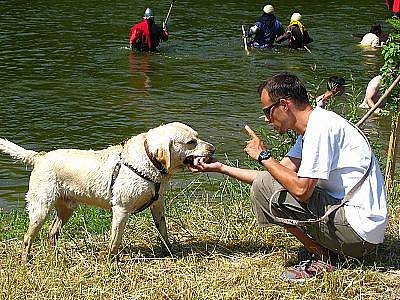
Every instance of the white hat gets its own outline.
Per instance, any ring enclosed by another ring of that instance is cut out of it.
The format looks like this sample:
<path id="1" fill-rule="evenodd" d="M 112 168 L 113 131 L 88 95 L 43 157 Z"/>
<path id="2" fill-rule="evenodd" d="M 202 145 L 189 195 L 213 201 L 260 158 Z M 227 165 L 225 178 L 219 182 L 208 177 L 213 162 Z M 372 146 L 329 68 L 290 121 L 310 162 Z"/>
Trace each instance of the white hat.
<path id="1" fill-rule="evenodd" d="M 274 7 L 272 5 L 268 4 L 264 6 L 263 11 L 267 14 L 273 14 L 274 12 Z"/>
<path id="2" fill-rule="evenodd" d="M 294 12 L 296 13 L 293 13 L 291 17 L 291 21 L 301 21 L 302 19 L 302 17 L 300 13 Z"/>

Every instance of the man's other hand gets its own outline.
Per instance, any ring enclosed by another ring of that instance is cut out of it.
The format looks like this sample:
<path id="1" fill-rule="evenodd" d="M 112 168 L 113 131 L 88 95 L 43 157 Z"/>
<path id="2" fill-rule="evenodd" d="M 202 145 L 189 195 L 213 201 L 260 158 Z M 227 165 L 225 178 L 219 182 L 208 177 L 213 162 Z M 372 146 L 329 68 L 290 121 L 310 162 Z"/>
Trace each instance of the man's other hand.
<path id="1" fill-rule="evenodd" d="M 259 155 L 262 151 L 266 150 L 266 148 L 263 142 L 251 128 L 247 125 L 245 125 L 245 129 L 249 135 L 252 139 L 248 141 L 246 146 L 243 151 L 255 160 L 258 160 Z"/>

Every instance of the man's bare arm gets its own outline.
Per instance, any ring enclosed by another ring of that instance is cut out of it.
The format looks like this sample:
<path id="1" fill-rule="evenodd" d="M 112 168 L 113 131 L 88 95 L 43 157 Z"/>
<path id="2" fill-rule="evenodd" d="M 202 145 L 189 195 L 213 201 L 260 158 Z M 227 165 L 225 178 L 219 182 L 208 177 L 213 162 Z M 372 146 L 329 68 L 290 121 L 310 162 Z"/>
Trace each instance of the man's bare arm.
<path id="1" fill-rule="evenodd" d="M 239 168 L 225 165 L 220 162 L 205 163 L 203 158 L 196 158 L 193 164 L 193 166 L 189 166 L 189 170 L 194 173 L 199 172 L 215 172 L 223 174 L 232 177 L 245 183 L 252 184 L 255 178 L 260 171 L 256 170 L 244 169 Z"/>
<path id="2" fill-rule="evenodd" d="M 291 170 L 295 172 L 297 172 L 300 166 L 301 161 L 302 160 L 297 158 L 291 157 L 285 157 L 281 160 L 280 164 Z"/>
<path id="3" fill-rule="evenodd" d="M 298 159 L 288 157 L 283 159 L 281 163 L 272 158 L 262 161 L 264 166 L 270 174 L 300 202 L 306 202 L 312 194 L 319 179 L 297 177 L 297 172 L 300 165 L 300 160 Z M 256 161 L 260 152 L 266 149 L 262 141 L 250 127 L 246 125 L 245 129 L 253 140 L 248 141 L 244 151 Z"/>

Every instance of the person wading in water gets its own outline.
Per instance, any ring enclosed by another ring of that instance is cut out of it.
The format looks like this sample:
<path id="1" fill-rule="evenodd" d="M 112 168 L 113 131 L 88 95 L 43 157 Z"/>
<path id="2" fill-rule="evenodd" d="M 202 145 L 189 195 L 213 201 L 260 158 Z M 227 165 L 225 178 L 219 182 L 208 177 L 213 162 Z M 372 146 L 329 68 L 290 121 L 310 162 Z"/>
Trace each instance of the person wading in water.
<path id="1" fill-rule="evenodd" d="M 304 25 L 301 23 L 302 17 L 300 13 L 293 13 L 291 17 L 291 21 L 290 22 L 285 33 L 277 38 L 276 41 L 277 43 L 281 43 L 286 40 L 288 40 L 288 47 L 296 49 L 306 47 L 306 45 L 312 42 L 314 40 L 310 36 Z"/>
<path id="2" fill-rule="evenodd" d="M 153 13 L 151 9 L 147 8 L 144 15 L 144 20 L 133 26 L 130 33 L 130 48 L 135 49 L 141 51 L 146 51 L 157 52 L 160 41 L 168 41 L 168 35 L 167 26 L 164 22 L 162 30 L 155 22 Z"/>
<path id="3" fill-rule="evenodd" d="M 284 29 L 281 23 L 276 18 L 274 14 L 274 10 L 273 6 L 268 4 L 264 6 L 263 10 L 263 14 L 255 23 L 255 25 L 251 27 L 248 33 L 248 37 L 253 37 L 254 39 L 250 46 L 257 48 L 268 48 L 272 47 L 275 40 L 277 36 L 284 34 Z"/>

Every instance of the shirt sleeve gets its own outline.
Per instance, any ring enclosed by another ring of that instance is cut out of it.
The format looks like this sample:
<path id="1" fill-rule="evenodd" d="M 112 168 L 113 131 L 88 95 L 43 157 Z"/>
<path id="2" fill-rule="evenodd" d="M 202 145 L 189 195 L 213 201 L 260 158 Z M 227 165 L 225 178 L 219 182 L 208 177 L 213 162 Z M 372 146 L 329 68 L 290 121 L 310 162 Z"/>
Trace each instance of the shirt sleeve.
<path id="1" fill-rule="evenodd" d="M 327 180 L 329 178 L 329 174 L 332 168 L 331 163 L 336 159 L 334 158 L 335 152 L 335 136 L 331 129 L 324 126 L 319 126 L 314 128 L 305 134 L 302 149 L 302 158 L 298 173 L 297 173 L 299 177 L 303 177 L 321 179 Z"/>
<path id="2" fill-rule="evenodd" d="M 302 157 L 302 149 L 303 137 L 300 135 L 299 135 L 295 143 L 291 148 L 287 154 L 286 155 L 287 157 L 291 157 L 301 159 Z"/>

